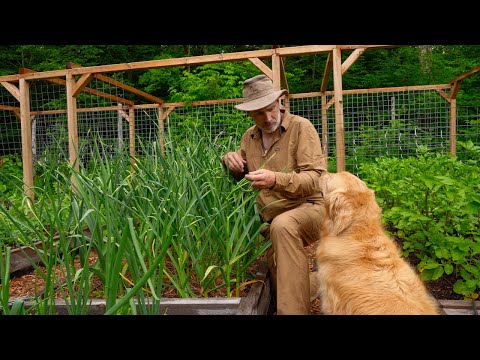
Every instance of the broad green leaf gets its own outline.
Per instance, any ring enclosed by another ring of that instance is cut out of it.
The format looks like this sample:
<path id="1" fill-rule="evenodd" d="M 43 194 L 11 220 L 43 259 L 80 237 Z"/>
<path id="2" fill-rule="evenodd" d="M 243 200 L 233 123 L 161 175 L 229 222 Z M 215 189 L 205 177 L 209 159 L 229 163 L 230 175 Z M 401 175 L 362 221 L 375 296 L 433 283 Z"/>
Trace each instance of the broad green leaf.
<path id="1" fill-rule="evenodd" d="M 479 276 L 480 275 L 480 271 L 479 268 L 476 267 L 469 264 L 466 264 L 462 265 L 466 270 L 475 276 Z"/>
<path id="2" fill-rule="evenodd" d="M 444 266 L 444 270 L 447 275 L 448 275 L 452 274 L 454 269 L 453 265 L 449 264 L 445 264 Z"/>

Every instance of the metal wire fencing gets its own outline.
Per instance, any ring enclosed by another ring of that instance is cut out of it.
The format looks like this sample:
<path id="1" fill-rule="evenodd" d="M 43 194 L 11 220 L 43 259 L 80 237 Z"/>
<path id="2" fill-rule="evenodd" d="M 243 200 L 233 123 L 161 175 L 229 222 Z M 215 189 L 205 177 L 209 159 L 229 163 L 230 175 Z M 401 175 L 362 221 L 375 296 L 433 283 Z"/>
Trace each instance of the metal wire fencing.
<path id="1" fill-rule="evenodd" d="M 450 119 L 450 104 L 433 90 L 377 91 L 344 94 L 343 101 L 345 156 L 346 169 L 354 172 L 360 164 L 378 157 L 404 157 L 413 156 L 423 151 L 449 153 Z M 241 135 L 253 122 L 245 112 L 236 110 L 234 106 L 238 99 L 229 100 L 200 102 L 186 106 L 177 105 L 169 111 L 163 122 L 163 130 L 159 129 L 161 115 L 159 106 L 145 107 L 134 107 L 134 121 L 135 153 L 141 155 L 143 143 L 158 141 L 162 133 L 172 141 L 179 141 L 188 136 L 210 136 L 213 142 L 227 142 L 232 146 L 238 145 Z M 116 99 L 125 97 L 124 90 L 94 79 L 88 87 L 111 97 L 102 97 L 91 94 L 82 94 L 78 99 L 77 115 L 79 158 L 84 164 L 92 157 L 95 147 L 100 143 L 101 154 L 105 158 L 117 151 L 128 151 L 131 134 L 128 114 Z M 66 92 L 64 86 L 43 81 L 32 81 L 31 92 L 32 138 L 33 161 L 46 160 L 52 154 L 56 154 L 57 159 L 68 159 L 68 126 L 66 110 Z M 13 155 L 21 156 L 22 144 L 18 101 L 8 92 L 0 89 L 0 129 L 0 156 Z M 475 146 L 480 146 L 480 106 L 457 107 L 457 142 L 461 145 L 469 141 Z M 290 112 L 310 120 L 321 137 L 322 131 L 322 104 L 320 95 L 289 98 Z M 336 153 L 335 105 L 326 108 L 326 138 L 322 139 L 330 170 L 335 170 Z M 461 155 L 465 148 L 458 145 L 456 154 Z M 164 104 L 163 111 L 170 105 Z"/>

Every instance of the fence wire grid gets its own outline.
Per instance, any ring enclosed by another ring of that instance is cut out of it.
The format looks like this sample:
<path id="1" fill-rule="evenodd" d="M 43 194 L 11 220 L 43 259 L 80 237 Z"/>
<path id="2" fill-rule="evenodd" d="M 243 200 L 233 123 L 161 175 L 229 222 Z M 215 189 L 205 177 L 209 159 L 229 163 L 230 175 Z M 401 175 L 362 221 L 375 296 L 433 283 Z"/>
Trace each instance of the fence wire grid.
<path id="1" fill-rule="evenodd" d="M 360 164 L 378 157 L 409 157 L 426 150 L 439 153 L 449 153 L 450 119 L 450 105 L 434 90 L 410 90 L 406 91 L 381 91 L 343 95 L 345 160 L 346 170 L 354 172 Z M 88 86 L 107 95 L 111 98 L 82 93 L 78 98 L 77 115 L 79 159 L 87 163 L 99 142 L 102 155 L 106 158 L 117 150 L 129 152 L 129 133 L 128 111 L 122 112 L 115 98 L 125 98 L 124 90 L 95 79 Z M 253 122 L 245 112 L 234 109 L 236 100 L 226 100 L 221 103 L 178 107 L 169 113 L 164 122 L 164 134 L 175 142 L 192 135 L 192 130 L 198 130 L 198 136 L 207 134 L 214 141 L 224 141 L 233 147 L 237 146 L 242 134 Z M 34 164 L 41 159 L 47 159 L 49 154 L 56 153 L 60 159 L 68 160 L 68 129 L 66 107 L 66 91 L 64 86 L 43 81 L 32 81 L 31 89 L 32 137 L 32 152 Z M 335 108 L 333 104 L 326 111 L 327 120 L 326 141 L 322 139 L 322 109 L 321 96 L 293 97 L 289 99 L 290 112 L 309 119 L 317 130 L 322 141 L 331 171 L 335 169 L 336 153 Z M 0 135 L 0 157 L 10 155 L 21 156 L 22 148 L 19 103 L 9 92 L 2 88 L 0 92 L 0 123 L 2 131 Z M 142 154 L 142 144 L 159 141 L 159 107 L 146 108 L 135 108 L 134 114 L 136 154 Z M 470 141 L 480 147 L 480 106 L 457 107 L 457 143 Z M 457 145 L 457 154 L 462 154 L 463 148 Z"/>

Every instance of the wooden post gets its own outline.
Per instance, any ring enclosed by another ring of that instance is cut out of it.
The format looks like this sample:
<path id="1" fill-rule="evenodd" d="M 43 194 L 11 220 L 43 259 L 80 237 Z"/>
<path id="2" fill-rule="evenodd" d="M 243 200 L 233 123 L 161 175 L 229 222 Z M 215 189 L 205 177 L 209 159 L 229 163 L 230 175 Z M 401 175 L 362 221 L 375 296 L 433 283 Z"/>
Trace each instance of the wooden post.
<path id="1" fill-rule="evenodd" d="M 272 72 L 273 78 L 272 80 L 274 89 L 276 90 L 280 90 L 281 88 L 281 60 L 279 55 L 275 53 L 272 56 Z M 286 99 L 283 95 L 284 100 L 283 104 L 286 109 L 289 110 L 289 103 L 288 96 Z"/>
<path id="2" fill-rule="evenodd" d="M 457 118 L 456 116 L 457 108 L 456 103 L 456 99 L 451 99 L 450 106 L 450 133 L 449 137 L 450 143 L 450 153 L 455 155 L 456 153 L 456 139 L 457 135 L 456 122 Z"/>
<path id="3" fill-rule="evenodd" d="M 29 197 L 33 202 L 34 198 L 33 185 L 34 185 L 33 176 L 32 146 L 32 134 L 30 110 L 30 95 L 29 84 L 24 78 L 19 79 L 20 107 L 21 131 L 22 145 L 23 179 L 25 181 L 23 186 L 25 195 Z"/>
<path id="4" fill-rule="evenodd" d="M 280 59 L 278 54 L 274 53 L 273 55 L 272 53 L 272 70 L 273 78 L 272 80 L 274 89 L 276 90 L 280 90 L 281 88 L 281 68 Z"/>
<path id="5" fill-rule="evenodd" d="M 335 108 L 335 121 L 336 143 L 337 172 L 344 171 L 345 169 L 345 155 L 344 132 L 343 102 L 342 74 L 341 53 L 339 46 L 333 50 L 333 65 Z"/>
<path id="6" fill-rule="evenodd" d="M 159 132 L 158 136 L 161 149 L 162 153 L 165 153 L 164 133 L 164 113 L 163 109 L 161 105 L 159 105 L 158 108 L 158 118 Z"/>
<path id="7" fill-rule="evenodd" d="M 72 74 L 71 70 L 67 70 L 66 77 L 67 110 L 68 128 L 69 154 L 70 160 L 70 165 L 74 168 L 75 172 L 79 170 L 78 153 L 78 139 L 77 116 L 77 105 L 76 98 L 74 95 L 75 84 L 75 80 Z M 76 185 L 72 175 L 71 181 L 72 185 Z"/>
<path id="8" fill-rule="evenodd" d="M 129 107 L 129 147 L 131 159 L 131 172 L 134 172 L 135 158 L 136 153 L 135 150 L 135 112 L 133 107 Z"/>
<path id="9" fill-rule="evenodd" d="M 37 152 L 36 129 L 36 116 L 32 116 L 31 118 L 32 134 L 32 163 L 35 164 L 38 160 L 37 156 Z"/>
<path id="10" fill-rule="evenodd" d="M 328 168 L 328 133 L 327 102 L 327 96 L 324 91 L 323 93 L 322 91 L 321 98 L 321 110 L 322 132 L 322 152 L 325 160 L 325 164 L 326 164 Z"/>
<path id="11" fill-rule="evenodd" d="M 285 59 L 281 57 L 279 57 L 280 63 L 280 69 L 281 75 L 280 73 L 281 84 L 283 84 L 283 88 L 287 90 L 289 92 L 288 82 L 287 81 L 285 69 Z M 289 96 L 286 96 L 284 101 L 284 105 L 288 112 L 289 110 L 290 112 L 290 105 Z"/>
<path id="12" fill-rule="evenodd" d="M 392 96 L 391 99 L 391 121 L 394 121 L 395 119 L 395 112 L 396 108 L 395 101 L 395 96 Z"/>
<path id="13" fill-rule="evenodd" d="M 118 146 L 118 150 L 121 151 L 122 151 L 123 147 L 123 117 L 121 111 L 119 111 L 117 114 L 117 130 Z M 122 103 L 116 103 L 118 104 L 120 110 L 122 108 Z"/>

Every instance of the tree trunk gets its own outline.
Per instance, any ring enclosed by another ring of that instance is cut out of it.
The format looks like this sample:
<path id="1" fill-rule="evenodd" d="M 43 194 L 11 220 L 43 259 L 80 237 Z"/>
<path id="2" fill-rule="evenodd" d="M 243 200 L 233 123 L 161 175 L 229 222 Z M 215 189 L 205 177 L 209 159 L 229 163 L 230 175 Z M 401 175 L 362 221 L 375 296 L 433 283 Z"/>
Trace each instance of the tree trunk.
<path id="1" fill-rule="evenodd" d="M 427 75 L 430 79 L 431 78 L 432 62 L 431 53 L 432 55 L 433 46 L 431 45 L 422 45 L 418 47 L 420 50 L 420 57 L 419 55 L 420 66 L 423 74 Z"/>

